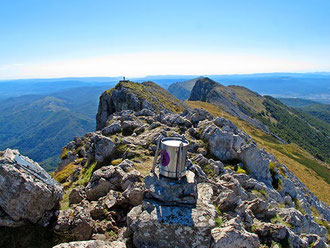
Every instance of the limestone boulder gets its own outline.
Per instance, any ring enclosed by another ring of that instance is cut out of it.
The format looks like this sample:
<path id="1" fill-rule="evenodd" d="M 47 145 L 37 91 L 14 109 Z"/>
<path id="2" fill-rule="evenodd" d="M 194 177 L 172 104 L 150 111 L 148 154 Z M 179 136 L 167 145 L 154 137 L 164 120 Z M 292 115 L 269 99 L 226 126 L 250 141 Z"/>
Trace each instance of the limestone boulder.
<path id="1" fill-rule="evenodd" d="M 108 242 L 110 241 L 94 240 L 90 240 L 88 241 L 78 241 L 67 243 L 63 243 L 55 246 L 52 248 L 126 248 L 126 247 L 125 243 L 118 241 Z"/>
<path id="2" fill-rule="evenodd" d="M 93 136 L 93 141 L 95 148 L 95 160 L 98 162 L 102 162 L 112 154 L 114 150 L 115 146 L 111 139 L 105 136 L 97 134 L 95 134 L 94 138 Z"/>
<path id="3" fill-rule="evenodd" d="M 163 177 L 156 173 L 152 173 L 145 177 L 144 181 L 146 189 L 146 198 L 153 198 L 171 205 L 184 204 L 196 204 L 197 198 L 197 188 L 195 180 L 195 175 L 192 171 L 187 171 L 186 176 L 182 177 L 181 181 L 174 180 L 170 178 Z"/>
<path id="4" fill-rule="evenodd" d="M 69 202 L 70 206 L 72 204 L 77 204 L 81 202 L 82 200 L 86 198 L 86 195 L 85 190 L 83 186 L 79 186 L 73 189 L 72 190 L 69 196 Z"/>
<path id="5" fill-rule="evenodd" d="M 211 247 L 216 248 L 229 248 L 233 247 L 242 248 L 255 248 L 260 247 L 260 243 L 259 239 L 257 235 L 253 233 L 247 232 L 244 228 L 241 222 L 236 218 L 227 222 L 224 227 L 216 228 L 212 230 L 212 236 L 214 241 Z"/>
<path id="6" fill-rule="evenodd" d="M 36 163 L 27 157 L 23 156 L 16 150 L 6 149 L 0 156 L 0 207 L 6 215 L 16 222 L 25 221 L 36 223 L 44 216 L 47 211 L 54 209 L 58 204 L 62 196 L 63 192 L 62 186 L 56 182 L 54 180 L 47 172 Z M 6 221 L 1 223 L 5 225 Z"/>
<path id="7" fill-rule="evenodd" d="M 106 136 L 111 135 L 118 133 L 122 132 L 120 131 L 122 130 L 120 121 L 116 121 L 111 124 L 112 125 L 107 126 L 102 129 L 102 134 Z"/>
<path id="8" fill-rule="evenodd" d="M 213 192 L 211 186 L 207 184 L 199 184 L 198 191 L 198 196 L 199 196 L 196 207 L 175 205 L 171 206 L 167 205 L 161 205 L 156 202 L 151 200 L 149 201 L 145 200 L 142 205 L 134 207 L 129 213 L 127 217 L 127 223 L 129 227 L 133 232 L 133 242 L 136 247 L 209 247 L 211 243 L 211 231 L 215 226 L 215 222 L 216 212 L 214 207 L 210 201 Z"/>
<path id="9" fill-rule="evenodd" d="M 103 196 L 104 196 L 111 190 L 116 190 L 120 191 L 122 189 L 121 186 L 121 182 L 123 177 L 125 173 L 119 166 L 104 166 L 94 172 L 90 180 L 85 189 L 87 197 L 87 199 L 92 200 L 96 200 Z"/>

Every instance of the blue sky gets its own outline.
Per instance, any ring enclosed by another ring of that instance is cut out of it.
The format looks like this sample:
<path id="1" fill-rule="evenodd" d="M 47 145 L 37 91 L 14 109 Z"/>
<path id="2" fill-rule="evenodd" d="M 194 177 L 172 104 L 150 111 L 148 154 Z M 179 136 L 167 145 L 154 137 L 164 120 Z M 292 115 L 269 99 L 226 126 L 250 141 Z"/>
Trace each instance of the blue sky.
<path id="1" fill-rule="evenodd" d="M 24 78 L 78 76 L 117 76 L 121 75 L 136 76 L 160 74 L 219 74 L 287 71 L 330 71 L 330 0 L 307 0 L 221 1 L 176 1 L 149 1 L 73 0 L 9 0 L 0 0 L 0 78 Z"/>

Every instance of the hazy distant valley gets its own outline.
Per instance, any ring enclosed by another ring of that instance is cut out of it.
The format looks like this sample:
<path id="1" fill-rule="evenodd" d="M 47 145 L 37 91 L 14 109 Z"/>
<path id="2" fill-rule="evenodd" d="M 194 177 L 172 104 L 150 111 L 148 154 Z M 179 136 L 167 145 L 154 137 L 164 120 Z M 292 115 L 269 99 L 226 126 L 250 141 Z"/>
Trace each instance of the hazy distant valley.
<path id="1" fill-rule="evenodd" d="M 39 163 L 49 171 L 56 167 L 62 147 L 75 136 L 79 136 L 86 132 L 95 131 L 95 118 L 100 94 L 105 90 L 113 87 L 120 78 L 77 78 L 16 80 L 0 82 L 0 150 L 10 147 L 19 149 L 23 154 L 27 155 Z M 279 98 L 284 103 L 323 121 L 329 123 L 329 105 L 321 103 L 330 103 L 330 74 L 322 74 L 270 73 L 269 74 L 233 75 L 214 75 L 209 77 L 225 85 L 235 84 L 246 87 L 261 94 L 265 94 L 277 97 L 286 97 L 286 99 Z M 153 81 L 169 91 L 181 100 L 187 100 L 196 81 L 196 76 L 175 75 L 177 76 L 150 76 L 143 78 L 130 79 L 137 82 Z M 292 97 L 304 99 L 299 102 L 299 99 L 292 99 Z"/>

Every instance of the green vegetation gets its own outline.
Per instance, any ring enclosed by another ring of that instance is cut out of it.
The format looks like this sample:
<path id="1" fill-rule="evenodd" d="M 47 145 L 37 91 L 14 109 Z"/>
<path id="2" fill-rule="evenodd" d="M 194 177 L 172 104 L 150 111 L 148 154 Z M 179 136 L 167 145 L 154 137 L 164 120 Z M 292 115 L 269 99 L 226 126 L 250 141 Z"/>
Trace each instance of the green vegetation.
<path id="1" fill-rule="evenodd" d="M 247 171 L 240 166 L 239 165 L 236 171 L 238 173 L 244 174 L 248 174 Z"/>
<path id="2" fill-rule="evenodd" d="M 0 124 L 1 128 L 0 137 L 0 151 L 9 147 L 19 149 L 22 154 L 27 156 L 37 162 L 48 171 L 54 170 L 59 162 L 62 147 L 63 147 L 76 136 L 80 136 L 89 131 L 95 130 L 95 114 L 97 110 L 98 97 L 100 89 L 95 90 L 92 86 L 88 95 L 86 92 L 87 99 L 77 96 L 85 96 L 85 90 L 64 92 L 59 96 L 28 96 L 13 98 L 9 101 L 4 101 L 0 102 Z M 97 91 L 94 94 L 93 90 Z"/>
<path id="3" fill-rule="evenodd" d="M 112 230 L 110 230 L 107 234 L 107 236 L 109 236 L 111 240 L 116 240 L 117 238 L 117 233 Z"/>
<path id="4" fill-rule="evenodd" d="M 290 228 L 292 228 L 294 227 L 290 224 L 284 221 L 283 218 L 281 218 L 277 213 L 276 216 L 271 219 L 270 222 L 274 224 L 279 223 L 285 225 Z"/>
<path id="5" fill-rule="evenodd" d="M 288 106 L 293 107 L 300 111 L 311 115 L 317 118 L 330 124 L 330 105 L 328 104 L 322 104 L 315 101 L 308 100 L 304 99 L 294 98 L 278 98 L 278 100 L 279 100 Z"/>
<path id="6" fill-rule="evenodd" d="M 67 158 L 67 155 L 69 151 L 68 149 L 64 148 L 62 151 L 62 153 L 60 157 L 62 160 Z"/>
<path id="7" fill-rule="evenodd" d="M 120 159 L 116 159 L 111 161 L 111 165 L 114 165 L 115 166 L 120 164 L 123 160 L 122 158 L 118 158 Z"/>
<path id="8" fill-rule="evenodd" d="M 283 104 L 274 98 L 266 96 L 263 102 L 267 112 L 277 122 L 272 122 L 270 119 L 259 114 L 255 117 L 269 127 L 270 131 L 290 143 L 295 143 L 308 151 L 317 158 L 329 162 L 330 160 L 330 156 L 329 152 L 330 148 L 330 143 L 328 137 L 330 134 L 330 125 L 309 115 L 288 107 Z"/>
<path id="9" fill-rule="evenodd" d="M 330 105 L 320 104 L 313 104 L 315 105 L 311 105 L 298 108 L 296 109 L 298 110 L 305 113 L 309 114 L 329 124 L 330 124 Z"/>
<path id="10" fill-rule="evenodd" d="M 325 227 L 327 232 L 327 241 L 330 242 L 330 226 L 328 222 L 323 218 L 320 215 L 317 210 L 313 205 L 311 208 L 311 212 L 312 211 L 314 218 L 315 222 L 319 224 L 320 225 Z"/>
<path id="11" fill-rule="evenodd" d="M 63 168 L 62 170 L 55 174 L 54 179 L 61 183 L 65 182 L 70 175 L 72 175 L 76 168 L 76 164 L 75 166 L 74 162 L 72 162 L 70 163 Z"/>
<path id="12" fill-rule="evenodd" d="M 208 164 L 206 165 L 201 166 L 202 169 L 208 177 L 214 177 L 216 174 L 212 167 L 210 167 L 212 166 Z"/>
<path id="13" fill-rule="evenodd" d="M 91 177 L 93 173 L 98 167 L 98 163 L 96 162 L 87 162 L 85 166 L 81 171 L 79 175 L 77 180 L 74 182 L 68 182 L 67 185 L 63 184 L 64 189 L 65 187 L 65 192 L 61 201 L 61 208 L 62 210 L 70 208 L 69 207 L 69 196 L 73 188 L 77 187 L 78 186 L 86 186 L 90 180 Z M 68 166 L 68 164 L 61 172 L 60 170 L 54 177 L 57 181 L 63 177 L 64 179 L 64 176 L 59 176 L 65 174 L 66 178 L 72 174 L 73 172 L 68 169 L 63 172 L 64 169 Z M 70 163 L 69 165 L 72 164 L 74 163 Z"/>
<path id="14" fill-rule="evenodd" d="M 216 227 L 220 227 L 221 226 L 223 222 L 222 217 L 218 217 L 220 216 L 216 217 L 215 221 L 216 223 Z"/>
<path id="15" fill-rule="evenodd" d="M 296 108 L 299 107 L 303 107 L 312 105 L 316 104 L 320 104 L 318 102 L 306 99 L 294 98 L 276 98 L 280 101 L 286 105 L 292 107 Z"/>
<path id="16" fill-rule="evenodd" d="M 249 174 L 245 167 L 237 164 L 236 162 L 238 161 L 234 161 L 233 163 L 235 164 L 226 164 L 224 168 L 226 169 L 230 169 L 236 172 L 237 173 L 245 174 L 249 175 Z"/>
<path id="17" fill-rule="evenodd" d="M 268 192 L 263 189 L 259 189 L 261 190 L 252 190 L 251 192 L 259 198 L 264 199 L 268 199 L 269 197 Z"/>
<path id="18" fill-rule="evenodd" d="M 318 176 L 322 178 L 328 183 L 330 183 L 330 176 L 329 169 L 325 166 L 321 164 L 310 156 L 304 153 L 296 147 L 291 145 L 281 145 L 273 144 L 269 143 L 268 145 L 273 149 L 274 149 L 283 155 L 284 155 L 301 164 L 308 168 L 309 168 L 316 172 Z"/>
<path id="19" fill-rule="evenodd" d="M 296 198 L 294 199 L 295 207 L 298 211 L 300 211 L 304 216 L 306 213 L 306 211 L 302 208 L 298 199 Z"/>
<path id="20" fill-rule="evenodd" d="M 216 224 L 216 227 L 220 227 L 221 226 L 223 222 L 222 217 L 222 213 L 219 208 L 215 205 L 214 206 L 216 210 L 218 215 L 215 220 Z"/>

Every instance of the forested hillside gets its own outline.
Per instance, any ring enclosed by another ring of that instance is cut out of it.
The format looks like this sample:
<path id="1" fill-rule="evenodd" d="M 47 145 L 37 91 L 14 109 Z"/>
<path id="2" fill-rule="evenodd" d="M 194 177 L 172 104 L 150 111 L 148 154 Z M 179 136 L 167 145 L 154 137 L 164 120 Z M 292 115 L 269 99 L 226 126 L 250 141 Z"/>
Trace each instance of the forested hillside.
<path id="1" fill-rule="evenodd" d="M 71 88 L 47 95 L 27 95 L 8 99 L 0 102 L 0 151 L 9 147 L 19 149 L 22 154 L 27 155 L 42 165 L 48 171 L 53 170 L 57 165 L 62 147 L 75 136 L 79 136 L 86 132 L 95 131 L 95 119 L 99 96 L 108 86 L 103 87 L 87 87 Z"/>

